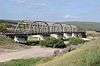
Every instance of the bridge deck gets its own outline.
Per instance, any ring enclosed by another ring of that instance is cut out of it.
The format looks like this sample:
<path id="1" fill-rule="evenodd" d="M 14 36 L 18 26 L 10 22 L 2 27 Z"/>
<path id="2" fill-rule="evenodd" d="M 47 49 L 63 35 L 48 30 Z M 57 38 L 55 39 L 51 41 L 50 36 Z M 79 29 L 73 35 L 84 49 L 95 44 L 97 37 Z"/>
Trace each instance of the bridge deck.
<path id="1" fill-rule="evenodd" d="M 82 33 L 86 33 L 84 32 L 46 32 L 38 33 L 26 32 L 0 32 L 0 35 L 31 35 L 44 34 L 61 34 L 66 33 L 70 34 L 73 33 L 77 34 Z"/>

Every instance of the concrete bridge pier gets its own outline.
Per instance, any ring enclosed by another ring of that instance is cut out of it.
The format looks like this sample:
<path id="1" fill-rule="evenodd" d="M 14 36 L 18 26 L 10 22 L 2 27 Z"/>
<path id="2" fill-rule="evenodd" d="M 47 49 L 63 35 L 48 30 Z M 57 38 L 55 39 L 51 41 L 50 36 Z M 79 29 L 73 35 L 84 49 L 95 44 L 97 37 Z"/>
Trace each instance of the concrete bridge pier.
<path id="1" fill-rule="evenodd" d="M 77 37 L 75 33 L 72 33 L 72 37 Z"/>
<path id="2" fill-rule="evenodd" d="M 50 34 L 50 36 L 55 38 L 58 39 L 60 37 L 64 38 L 62 39 L 67 39 L 72 37 L 76 37 L 76 34 L 74 33 L 64 33 L 62 34 Z"/>
<path id="3" fill-rule="evenodd" d="M 71 37 L 72 36 L 70 36 L 66 33 L 63 34 L 63 39 L 67 39 Z"/>
<path id="4" fill-rule="evenodd" d="M 76 37 L 76 34 L 74 33 L 64 33 L 63 36 L 64 39 L 67 39 L 72 37 Z"/>
<path id="5" fill-rule="evenodd" d="M 27 36 L 15 36 L 14 39 L 15 42 L 22 43 L 27 43 Z"/>
<path id="6" fill-rule="evenodd" d="M 32 35 L 28 36 L 28 39 L 26 40 L 31 41 L 37 41 L 44 40 L 44 37 L 41 35 Z"/>
<path id="7" fill-rule="evenodd" d="M 64 39 L 66 39 L 74 37 L 78 37 L 81 36 L 76 33 L 64 33 L 63 36 Z"/>
<path id="8" fill-rule="evenodd" d="M 64 37 L 63 36 L 63 34 L 58 34 L 60 33 L 56 34 L 50 34 L 50 36 L 56 38 L 56 39 Z"/>
<path id="9" fill-rule="evenodd" d="M 51 37 L 58 39 L 59 37 L 59 35 L 55 34 L 50 34 Z"/>

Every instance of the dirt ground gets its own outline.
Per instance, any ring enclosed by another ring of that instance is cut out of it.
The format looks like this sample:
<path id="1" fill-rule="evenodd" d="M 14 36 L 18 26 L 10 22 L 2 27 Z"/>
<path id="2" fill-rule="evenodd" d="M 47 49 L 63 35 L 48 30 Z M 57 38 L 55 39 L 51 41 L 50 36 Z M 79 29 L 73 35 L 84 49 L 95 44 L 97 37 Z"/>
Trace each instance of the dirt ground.
<path id="1" fill-rule="evenodd" d="M 4 50 L 5 49 L 0 49 L 0 62 L 4 62 L 9 61 L 15 59 L 25 59 L 35 57 L 47 57 L 53 55 L 53 53 L 55 49 L 47 48 L 43 48 L 35 46 L 28 49 L 18 50 L 17 51 L 7 50 L 6 49 Z"/>

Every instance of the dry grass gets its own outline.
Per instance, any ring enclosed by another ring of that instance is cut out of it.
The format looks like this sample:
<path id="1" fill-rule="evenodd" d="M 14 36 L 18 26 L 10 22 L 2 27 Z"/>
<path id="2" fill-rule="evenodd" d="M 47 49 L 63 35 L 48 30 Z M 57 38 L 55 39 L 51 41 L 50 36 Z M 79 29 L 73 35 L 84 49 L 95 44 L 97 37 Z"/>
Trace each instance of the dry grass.
<path id="1" fill-rule="evenodd" d="M 54 60 L 48 62 L 43 64 L 39 64 L 38 66 L 100 66 L 100 39 L 99 39 L 92 41 L 86 44 L 80 48 L 73 51 L 62 56 L 54 58 Z"/>
<path id="2" fill-rule="evenodd" d="M 6 36 L 0 36 L 0 48 L 7 49 L 23 49 L 21 48 L 25 49 L 23 48 L 28 48 L 28 46 L 22 45 L 18 43 L 17 43 L 12 39 Z"/>

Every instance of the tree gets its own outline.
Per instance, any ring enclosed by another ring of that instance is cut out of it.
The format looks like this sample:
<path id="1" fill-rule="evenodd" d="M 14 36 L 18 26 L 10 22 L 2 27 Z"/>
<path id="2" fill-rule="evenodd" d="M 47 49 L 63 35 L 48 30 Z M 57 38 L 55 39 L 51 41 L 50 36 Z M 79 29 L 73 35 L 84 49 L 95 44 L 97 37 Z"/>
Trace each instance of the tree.
<path id="1" fill-rule="evenodd" d="M 7 29 L 7 24 L 5 23 L 0 23 L 0 32 L 5 32 Z"/>

